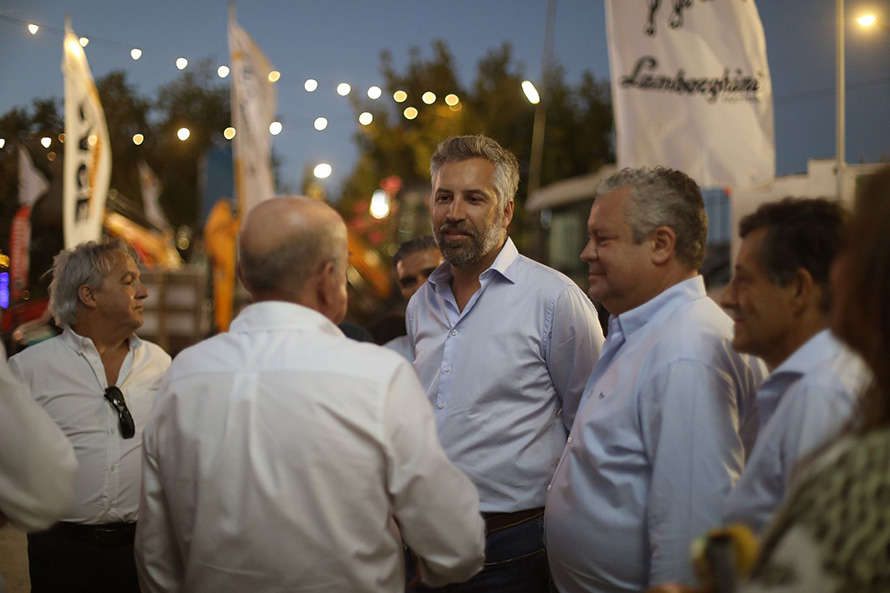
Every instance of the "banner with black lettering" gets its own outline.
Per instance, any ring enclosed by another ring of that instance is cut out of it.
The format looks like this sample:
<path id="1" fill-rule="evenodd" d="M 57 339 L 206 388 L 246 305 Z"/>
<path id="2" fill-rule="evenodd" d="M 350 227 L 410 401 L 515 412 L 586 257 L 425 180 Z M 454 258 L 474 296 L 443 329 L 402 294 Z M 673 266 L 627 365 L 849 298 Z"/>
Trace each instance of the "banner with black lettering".
<path id="1" fill-rule="evenodd" d="M 246 31 L 236 23 L 234 8 L 230 5 L 228 35 L 231 70 L 231 106 L 233 126 L 235 130 L 233 141 L 233 158 L 236 196 L 240 210 L 245 213 L 257 204 L 276 195 L 271 156 L 271 137 L 269 126 L 275 119 L 277 108 L 277 93 L 274 83 L 268 78 L 273 68 L 263 52 Z"/>
<path id="2" fill-rule="evenodd" d="M 619 167 L 664 166 L 682 170 L 704 186 L 754 187 L 770 183 L 775 175 L 775 151 L 772 91 L 763 29 L 754 0 L 606 0 L 606 15 Z"/>
<path id="3" fill-rule="evenodd" d="M 62 69 L 65 81 L 65 140 L 63 187 L 63 227 L 65 248 L 69 248 L 85 241 L 100 239 L 105 207 L 111 172 L 111 153 L 108 132 L 104 113 L 83 48 L 70 26 L 70 20 L 66 18 L 66 28 Z"/>

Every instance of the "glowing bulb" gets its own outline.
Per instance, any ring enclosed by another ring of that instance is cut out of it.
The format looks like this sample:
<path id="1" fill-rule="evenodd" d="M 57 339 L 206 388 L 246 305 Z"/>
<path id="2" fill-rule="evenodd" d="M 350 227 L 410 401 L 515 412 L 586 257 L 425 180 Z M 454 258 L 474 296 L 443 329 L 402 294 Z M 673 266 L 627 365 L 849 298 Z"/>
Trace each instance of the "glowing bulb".
<path id="1" fill-rule="evenodd" d="M 318 82 L 313 79 L 307 79 L 304 84 L 304 89 L 308 92 L 314 92 L 318 87 Z"/>
<path id="2" fill-rule="evenodd" d="M 224 137 L 228 140 L 230 140 L 234 138 L 236 134 L 236 132 L 235 128 L 230 126 L 225 129 L 223 133 Z"/>
<path id="3" fill-rule="evenodd" d="M 375 100 L 379 99 L 382 94 L 382 90 L 377 86 L 372 86 L 367 90 L 367 95 L 370 99 Z"/>
<path id="4" fill-rule="evenodd" d="M 864 15 L 858 18 L 857 17 L 857 22 L 862 26 L 867 27 L 873 25 L 876 21 L 876 17 L 873 15 Z"/>
<path id="5" fill-rule="evenodd" d="M 370 214 L 376 219 L 384 219 L 390 212 L 390 201 L 389 197 L 384 190 L 378 188 L 372 195 L 369 210 Z"/>
<path id="6" fill-rule="evenodd" d="M 229 67 L 225 65 L 221 65 L 217 70 L 217 75 L 218 73 L 219 78 L 225 78 L 229 75 L 230 71 Z"/>
<path id="7" fill-rule="evenodd" d="M 317 117 L 314 122 L 314 128 L 319 131 L 326 129 L 328 122 L 327 118 L 321 117 Z"/>
<path id="8" fill-rule="evenodd" d="M 138 146 L 142 144 L 144 140 L 144 138 L 143 134 L 138 133 L 134 135 L 133 134 L 132 140 L 134 144 Z"/>
<path id="9" fill-rule="evenodd" d="M 281 77 L 281 73 L 278 71 L 272 70 L 268 75 L 268 80 L 273 83 L 278 81 Z"/>
<path id="10" fill-rule="evenodd" d="M 28 29 L 31 34 L 34 35 L 39 31 L 39 26 L 35 24 L 28 24 Z"/>
<path id="11" fill-rule="evenodd" d="M 422 96 L 422 101 L 426 104 L 431 104 L 435 102 L 436 100 L 436 96 L 433 92 L 427 91 Z"/>
<path id="12" fill-rule="evenodd" d="M 79 42 L 82 47 L 86 47 L 87 46 L 89 42 L 89 38 L 83 36 L 79 38 Z"/>
<path id="13" fill-rule="evenodd" d="M 366 126 L 373 122 L 373 115 L 369 112 L 364 112 L 359 115 L 358 121 L 361 125 Z"/>
<path id="14" fill-rule="evenodd" d="M 58 139 L 60 143 L 64 143 L 66 139 L 66 135 L 65 133 L 61 133 L 58 135 Z"/>
<path id="15" fill-rule="evenodd" d="M 180 70 L 184 70 L 188 65 L 188 61 L 185 57 L 180 57 L 175 61 L 176 67 Z"/>
<path id="16" fill-rule="evenodd" d="M 87 139 L 88 145 L 92 147 L 96 145 L 98 141 L 98 137 L 94 134 L 90 134 Z"/>
<path id="17" fill-rule="evenodd" d="M 531 81 L 526 80 L 521 83 L 522 89 L 526 96 L 528 100 L 531 104 L 537 104 L 540 102 L 540 98 L 539 94 L 534 85 Z"/>
<path id="18" fill-rule="evenodd" d="M 283 125 L 279 121 L 274 121 L 270 124 L 269 129 L 270 133 L 275 136 L 279 135 L 283 129 Z"/>
<path id="19" fill-rule="evenodd" d="M 187 140 L 190 136 L 190 131 L 188 128 L 182 127 L 184 128 L 180 128 L 177 132 L 177 136 L 179 140 L 183 141 Z"/>
<path id="20" fill-rule="evenodd" d="M 404 110 L 403 114 L 406 119 L 411 120 L 415 119 L 418 115 L 418 110 L 413 107 L 408 107 Z"/>
<path id="21" fill-rule="evenodd" d="M 56 157 L 56 153 L 53 151 L 49 151 L 46 156 L 47 158 L 50 162 L 54 161 Z"/>
<path id="22" fill-rule="evenodd" d="M 1 138 L 0 139 L 0 149 L 2 149 L 5 145 L 5 139 Z"/>
<path id="23" fill-rule="evenodd" d="M 445 98 L 445 103 L 450 106 L 453 106 L 459 103 L 459 97 L 455 94 L 448 94 Z"/>
<path id="24" fill-rule="evenodd" d="M 340 96 L 344 96 L 348 95 L 351 91 L 351 86 L 347 83 L 340 83 L 337 87 L 337 92 Z"/>
<path id="25" fill-rule="evenodd" d="M 134 61 L 140 59 L 142 55 L 142 50 L 138 48 L 132 48 L 130 52 L 131 57 Z"/>
<path id="26" fill-rule="evenodd" d="M 45 148 L 49 148 L 51 144 L 51 138 L 47 137 L 42 137 L 40 141 L 41 145 Z"/>
<path id="27" fill-rule="evenodd" d="M 320 163 L 314 168 L 313 173 L 316 178 L 323 179 L 328 178 L 332 173 L 332 168 L 330 164 L 324 163 Z"/>
<path id="28" fill-rule="evenodd" d="M 393 98 L 396 102 L 401 103 L 405 101 L 406 101 L 408 96 L 406 92 L 401 90 L 397 90 L 393 95 Z"/>

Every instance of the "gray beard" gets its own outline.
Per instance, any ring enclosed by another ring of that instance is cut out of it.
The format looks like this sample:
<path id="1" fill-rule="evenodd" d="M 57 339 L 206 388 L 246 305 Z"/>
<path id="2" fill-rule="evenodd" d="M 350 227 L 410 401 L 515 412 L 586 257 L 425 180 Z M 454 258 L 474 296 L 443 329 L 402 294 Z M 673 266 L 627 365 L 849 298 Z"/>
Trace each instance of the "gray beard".
<path id="1" fill-rule="evenodd" d="M 463 268 L 471 266 L 477 263 L 499 245 L 501 238 L 501 223 L 503 219 L 503 211 L 491 226 L 487 228 L 481 236 L 460 224 L 446 223 L 434 230 L 434 238 L 445 260 L 456 268 Z M 451 244 L 443 237 L 446 229 L 457 229 L 470 235 L 470 244 L 466 245 L 461 242 Z"/>

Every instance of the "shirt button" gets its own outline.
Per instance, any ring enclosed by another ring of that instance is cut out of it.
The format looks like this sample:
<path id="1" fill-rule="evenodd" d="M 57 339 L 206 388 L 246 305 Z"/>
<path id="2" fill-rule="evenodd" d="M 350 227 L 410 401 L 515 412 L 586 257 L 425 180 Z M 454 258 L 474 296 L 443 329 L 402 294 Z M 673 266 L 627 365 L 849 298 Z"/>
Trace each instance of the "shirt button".
<path id="1" fill-rule="evenodd" d="M 451 333 L 452 336 L 456 336 L 458 334 L 458 330 L 454 329 L 452 329 L 450 333 Z"/>
<path id="2" fill-rule="evenodd" d="M 440 402 L 436 404 L 438 409 L 442 409 L 444 408 L 444 404 Z"/>
<path id="3" fill-rule="evenodd" d="M 548 484 L 547 490 L 548 492 L 551 491 L 552 485 L 551 483 L 549 486 Z"/>
<path id="4" fill-rule="evenodd" d="M 446 366 L 444 369 L 445 372 L 450 372 L 451 370 L 451 366 Z"/>
<path id="5" fill-rule="evenodd" d="M 567 442 L 568 444 L 572 443 L 573 439 L 572 435 L 567 438 Z"/>

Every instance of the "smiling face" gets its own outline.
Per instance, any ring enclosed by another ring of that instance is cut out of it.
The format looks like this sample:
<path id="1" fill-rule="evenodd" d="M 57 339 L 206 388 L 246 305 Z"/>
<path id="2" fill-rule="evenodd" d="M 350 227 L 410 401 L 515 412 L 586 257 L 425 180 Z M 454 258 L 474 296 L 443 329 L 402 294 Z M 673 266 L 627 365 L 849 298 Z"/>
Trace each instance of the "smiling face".
<path id="1" fill-rule="evenodd" d="M 760 260 L 759 254 L 768 229 L 760 228 L 750 232 L 743 238 L 736 261 L 733 277 L 723 294 L 721 304 L 727 311 L 734 322 L 733 348 L 738 351 L 761 357 L 770 368 L 775 368 L 793 352 L 794 348 L 788 348 L 789 338 L 793 333 L 796 318 L 792 306 L 795 291 L 792 282 L 785 287 L 773 282 Z"/>
<path id="2" fill-rule="evenodd" d="M 649 273 L 652 268 L 653 243 L 648 237 L 638 244 L 634 243 L 632 230 L 626 219 L 625 208 L 631 188 L 623 187 L 597 198 L 592 207 L 588 223 L 588 242 L 581 254 L 581 259 L 589 265 L 590 298 L 601 303 L 613 315 L 618 315 L 645 303 L 653 296 Z"/>
<path id="3" fill-rule="evenodd" d="M 495 165 L 481 157 L 467 160 L 447 162 L 440 167 L 433 182 L 433 189 L 430 205 L 432 228 L 436 241 L 445 259 L 455 268 L 465 268 L 479 264 L 487 267 L 496 257 L 505 240 L 507 227 L 512 218 L 513 210 L 513 200 L 508 201 L 504 207 L 500 207 L 494 181 Z"/>
<path id="4" fill-rule="evenodd" d="M 105 277 L 101 286 L 95 293 L 96 309 L 106 321 L 113 325 L 124 327 L 132 331 L 137 330 L 143 324 L 143 300 L 149 295 L 140 278 L 140 272 L 136 263 L 132 258 L 122 253 L 117 253 L 115 257 L 115 264 L 109 274 Z"/>

